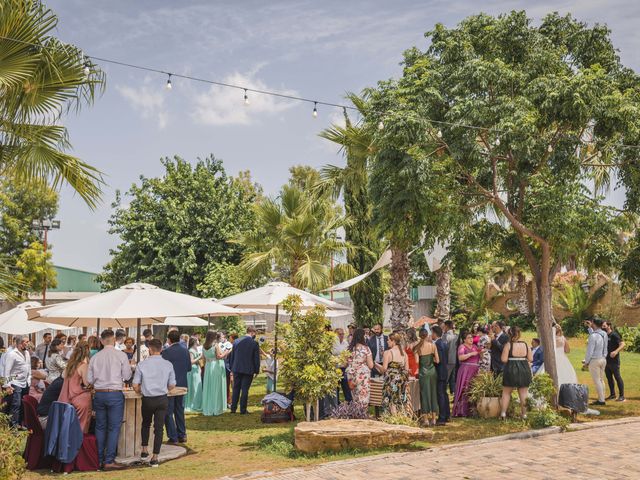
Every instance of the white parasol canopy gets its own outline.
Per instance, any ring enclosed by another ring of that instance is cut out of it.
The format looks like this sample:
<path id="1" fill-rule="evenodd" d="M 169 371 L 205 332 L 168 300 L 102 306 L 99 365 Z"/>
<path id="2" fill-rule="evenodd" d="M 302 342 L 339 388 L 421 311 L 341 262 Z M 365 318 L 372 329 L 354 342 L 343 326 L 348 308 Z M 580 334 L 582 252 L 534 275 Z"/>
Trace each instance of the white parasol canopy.
<path id="1" fill-rule="evenodd" d="M 302 306 L 308 308 L 318 305 L 323 305 L 329 310 L 334 310 L 345 311 L 345 314 L 351 312 L 350 308 L 344 305 L 307 292 L 296 288 L 284 282 L 271 282 L 262 287 L 254 289 L 235 295 L 230 296 L 219 300 L 221 304 L 238 308 L 257 309 L 270 309 L 280 305 L 289 295 L 297 295 L 301 297 L 302 301 Z"/>
<path id="2" fill-rule="evenodd" d="M 48 329 L 60 329 L 60 325 L 33 321 L 28 321 L 27 309 L 41 306 L 39 302 L 29 301 L 20 304 L 4 313 L 0 314 L 0 333 L 4 333 L 12 335 L 24 335 L 33 333 Z"/>
<path id="3" fill-rule="evenodd" d="M 195 326 L 208 326 L 208 322 L 198 317 L 167 317 L 164 322 L 163 325 L 174 326 L 188 327 Z"/>
<path id="4" fill-rule="evenodd" d="M 96 326 L 117 328 L 132 327 L 141 324 L 163 324 L 167 317 L 194 316 L 207 315 L 214 316 L 234 316 L 248 313 L 211 301 L 162 289 L 156 286 L 144 283 L 132 283 L 111 291 L 74 301 L 47 307 L 28 309 L 29 320 L 43 321 L 69 327 L 83 327 Z"/>

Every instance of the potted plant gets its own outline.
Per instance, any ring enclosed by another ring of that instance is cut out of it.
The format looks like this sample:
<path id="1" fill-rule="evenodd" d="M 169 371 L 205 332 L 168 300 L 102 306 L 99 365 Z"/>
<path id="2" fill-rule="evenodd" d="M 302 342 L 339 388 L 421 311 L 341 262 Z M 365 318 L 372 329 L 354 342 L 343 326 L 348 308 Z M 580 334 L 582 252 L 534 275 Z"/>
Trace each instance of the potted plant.
<path id="1" fill-rule="evenodd" d="M 501 403 L 500 398 L 502 394 L 502 375 L 495 376 L 490 372 L 479 372 L 472 380 L 468 388 L 467 394 L 470 402 L 476 404 L 476 409 L 480 417 L 485 418 L 495 418 L 499 417 L 501 410 Z"/>

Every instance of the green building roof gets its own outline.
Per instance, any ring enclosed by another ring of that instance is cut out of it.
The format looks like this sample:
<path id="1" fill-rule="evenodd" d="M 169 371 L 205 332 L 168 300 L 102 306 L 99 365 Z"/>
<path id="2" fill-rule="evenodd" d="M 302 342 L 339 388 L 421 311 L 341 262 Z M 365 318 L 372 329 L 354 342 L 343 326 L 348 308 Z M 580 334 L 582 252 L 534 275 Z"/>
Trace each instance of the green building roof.
<path id="1" fill-rule="evenodd" d="M 57 276 L 57 288 L 48 288 L 47 291 L 54 292 L 101 292 L 101 286 L 96 280 L 98 274 L 96 273 L 58 266 L 54 266 Z"/>

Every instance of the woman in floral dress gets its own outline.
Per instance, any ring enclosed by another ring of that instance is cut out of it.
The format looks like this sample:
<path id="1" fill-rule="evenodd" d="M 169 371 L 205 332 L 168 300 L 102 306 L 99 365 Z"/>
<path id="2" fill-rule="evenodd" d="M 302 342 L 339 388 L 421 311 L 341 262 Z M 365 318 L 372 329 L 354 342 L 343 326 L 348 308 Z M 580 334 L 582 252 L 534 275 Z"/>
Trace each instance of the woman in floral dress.
<path id="1" fill-rule="evenodd" d="M 489 326 L 485 325 L 480 328 L 481 335 L 477 345 L 482 351 L 479 362 L 479 371 L 490 371 L 491 358 L 490 353 L 491 340 L 488 334 Z"/>
<path id="2" fill-rule="evenodd" d="M 382 365 L 375 366 L 380 372 L 384 374 L 383 395 L 382 405 L 383 411 L 393 414 L 404 411 L 408 401 L 407 391 L 408 377 L 408 357 L 401 345 L 401 338 L 399 334 L 393 333 L 388 338 L 389 349 L 384 352 Z"/>
<path id="3" fill-rule="evenodd" d="M 353 402 L 358 402 L 366 407 L 369 403 L 370 391 L 370 382 L 371 370 L 374 366 L 372 354 L 366 343 L 364 330 L 360 328 L 355 330 L 349 349 L 351 353 L 346 370 L 347 377 L 352 393 Z"/>

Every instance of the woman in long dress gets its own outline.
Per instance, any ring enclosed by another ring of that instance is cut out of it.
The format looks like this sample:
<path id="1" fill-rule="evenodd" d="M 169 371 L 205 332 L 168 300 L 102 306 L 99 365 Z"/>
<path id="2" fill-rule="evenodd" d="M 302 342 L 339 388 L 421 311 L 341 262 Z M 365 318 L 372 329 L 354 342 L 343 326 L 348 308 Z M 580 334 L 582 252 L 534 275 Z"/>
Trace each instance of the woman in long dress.
<path id="1" fill-rule="evenodd" d="M 431 339 L 428 331 L 424 329 L 420 331 L 420 340 L 414 348 L 413 353 L 419 364 L 419 376 L 421 407 L 421 414 L 427 417 L 429 426 L 434 426 L 439 410 L 437 395 L 437 373 L 434 365 L 440 361 L 437 349 Z"/>
<path id="2" fill-rule="evenodd" d="M 558 386 L 565 384 L 573 384 L 578 383 L 576 372 L 567 355 L 570 351 L 570 347 L 564 335 L 560 325 L 556 324 L 553 328 L 553 333 L 555 341 L 555 349 L 556 367 L 558 378 Z M 536 373 L 536 374 L 545 373 L 544 363 Z"/>
<path id="3" fill-rule="evenodd" d="M 202 392 L 202 413 L 207 416 L 216 415 L 221 415 L 227 407 L 226 382 L 226 374 L 224 360 L 230 351 L 222 351 L 220 344 L 220 334 L 212 331 L 208 331 L 205 340 L 203 347 L 203 355 L 206 361 Z"/>
<path id="4" fill-rule="evenodd" d="M 392 333 L 388 338 L 389 349 L 384 352 L 382 365 L 378 364 L 376 366 L 377 370 L 384 375 L 382 406 L 383 411 L 393 414 L 404 411 L 408 402 L 407 390 L 408 382 L 408 356 L 402 347 L 400 334 Z"/>
<path id="5" fill-rule="evenodd" d="M 187 375 L 188 387 L 187 394 L 185 398 L 185 411 L 190 412 L 198 412 L 202 411 L 202 378 L 200 364 L 202 356 L 197 347 L 197 338 L 191 337 L 189 341 L 189 351 L 191 363 L 191 369 Z"/>
<path id="6" fill-rule="evenodd" d="M 456 385 L 454 403 L 452 415 L 458 417 L 465 417 L 469 416 L 470 412 L 467 390 L 471 381 L 477 374 L 479 370 L 479 362 L 482 351 L 480 348 L 473 344 L 474 337 L 472 333 L 466 333 L 463 339 L 463 343 L 458 347 L 457 355 L 459 362 L 456 380 Z"/>
<path id="7" fill-rule="evenodd" d="M 371 370 L 374 366 L 372 353 L 366 342 L 364 329 L 359 328 L 354 331 L 349 348 L 351 354 L 348 360 L 346 371 L 348 382 L 352 392 L 352 399 L 365 407 L 369 406 L 370 394 L 370 386 Z"/>
<path id="8" fill-rule="evenodd" d="M 77 413 L 78 417 L 83 433 L 87 433 L 89 428 L 92 412 L 92 397 L 87 376 L 90 355 L 90 351 L 87 341 L 78 342 L 67 364 L 64 374 L 64 381 L 58 401 L 73 405 Z"/>

